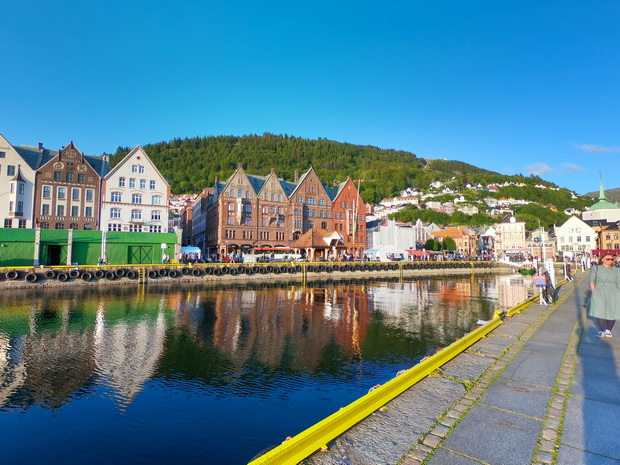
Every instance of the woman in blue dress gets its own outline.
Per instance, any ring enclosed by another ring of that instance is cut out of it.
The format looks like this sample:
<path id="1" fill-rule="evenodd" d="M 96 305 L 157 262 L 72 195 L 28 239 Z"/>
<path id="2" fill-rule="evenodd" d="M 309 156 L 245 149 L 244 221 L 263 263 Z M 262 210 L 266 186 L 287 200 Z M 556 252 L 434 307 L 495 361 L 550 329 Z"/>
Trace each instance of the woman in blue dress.
<path id="1" fill-rule="evenodd" d="M 602 256 L 601 265 L 594 267 L 591 272 L 590 277 L 590 288 L 592 292 L 589 310 L 589 315 L 597 319 L 599 328 L 598 337 L 613 337 L 611 332 L 616 320 L 620 319 L 620 269 L 614 266 L 615 258 L 613 254 L 606 254 Z"/>

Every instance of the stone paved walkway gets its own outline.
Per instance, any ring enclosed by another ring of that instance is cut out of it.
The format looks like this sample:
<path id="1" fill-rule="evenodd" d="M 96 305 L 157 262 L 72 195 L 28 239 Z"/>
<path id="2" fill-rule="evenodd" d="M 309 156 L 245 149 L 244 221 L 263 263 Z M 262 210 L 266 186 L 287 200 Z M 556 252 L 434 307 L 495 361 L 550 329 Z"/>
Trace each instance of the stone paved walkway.
<path id="1" fill-rule="evenodd" d="M 474 465 L 478 464 L 499 465 L 555 464 L 568 465 L 620 465 L 620 323 L 613 338 L 597 338 L 595 324 L 584 315 L 583 305 L 588 276 L 585 272 L 561 287 L 559 302 L 551 306 L 533 305 L 501 326 L 443 367 L 437 375 L 428 377 L 389 403 L 387 407 L 361 422 L 330 444 L 330 452 L 316 454 L 303 462 L 314 465 Z"/>
<path id="2" fill-rule="evenodd" d="M 474 400 L 461 415 L 456 415 L 455 426 L 447 430 L 432 431 L 400 462 L 404 465 L 472 465 L 479 464 L 502 465 L 545 464 L 578 465 L 620 465 L 620 332 L 616 331 L 616 338 L 598 338 L 594 321 L 587 318 L 583 309 L 584 294 L 588 286 L 586 273 L 563 287 L 559 304 L 549 307 L 549 312 L 539 309 L 541 323 L 533 322 L 511 348 L 510 353 L 501 358 L 463 398 Z M 445 418 L 438 425 L 446 425 Z"/>

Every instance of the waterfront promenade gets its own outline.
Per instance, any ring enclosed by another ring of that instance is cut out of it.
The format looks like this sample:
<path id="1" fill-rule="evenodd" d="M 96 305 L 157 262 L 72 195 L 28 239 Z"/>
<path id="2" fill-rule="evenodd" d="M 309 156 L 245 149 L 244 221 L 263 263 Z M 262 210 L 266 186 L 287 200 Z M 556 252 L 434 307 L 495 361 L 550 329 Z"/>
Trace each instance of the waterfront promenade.
<path id="1" fill-rule="evenodd" d="M 330 446 L 330 451 L 315 454 L 304 462 L 310 464 L 366 465 L 371 464 L 427 465 L 522 465 L 526 464 L 603 465 L 620 464 L 620 347 L 620 326 L 613 338 L 597 338 L 595 324 L 584 315 L 583 305 L 588 279 L 588 273 L 582 273 L 561 287 L 558 303 L 548 306 L 535 304 L 508 320 L 489 335 L 447 364 L 433 376 L 428 377 L 338 438 Z"/>

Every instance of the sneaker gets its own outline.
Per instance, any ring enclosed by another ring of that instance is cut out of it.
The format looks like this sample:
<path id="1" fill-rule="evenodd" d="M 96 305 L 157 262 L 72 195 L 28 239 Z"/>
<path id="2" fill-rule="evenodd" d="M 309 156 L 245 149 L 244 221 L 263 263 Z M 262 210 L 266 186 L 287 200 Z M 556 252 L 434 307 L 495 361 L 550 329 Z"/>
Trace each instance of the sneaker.
<path id="1" fill-rule="evenodd" d="M 604 335 L 604 337 L 608 337 L 609 338 L 613 337 L 611 331 L 609 330 L 605 330 Z"/>
<path id="2" fill-rule="evenodd" d="M 598 337 L 605 337 L 605 331 L 598 331 L 597 334 Z"/>

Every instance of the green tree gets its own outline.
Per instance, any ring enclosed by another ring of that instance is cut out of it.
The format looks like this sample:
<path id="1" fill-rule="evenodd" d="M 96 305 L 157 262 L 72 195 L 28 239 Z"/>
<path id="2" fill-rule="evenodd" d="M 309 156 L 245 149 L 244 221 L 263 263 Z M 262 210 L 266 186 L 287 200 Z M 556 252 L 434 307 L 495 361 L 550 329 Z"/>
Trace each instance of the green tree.
<path id="1" fill-rule="evenodd" d="M 456 243 L 454 239 L 450 237 L 445 237 L 443 241 L 442 242 L 442 249 L 444 250 L 448 250 L 452 251 L 456 250 Z"/>

